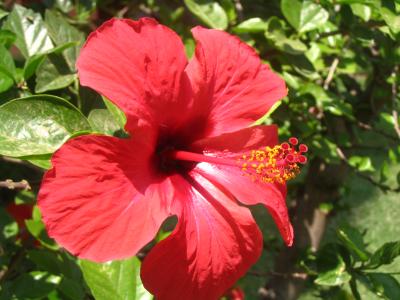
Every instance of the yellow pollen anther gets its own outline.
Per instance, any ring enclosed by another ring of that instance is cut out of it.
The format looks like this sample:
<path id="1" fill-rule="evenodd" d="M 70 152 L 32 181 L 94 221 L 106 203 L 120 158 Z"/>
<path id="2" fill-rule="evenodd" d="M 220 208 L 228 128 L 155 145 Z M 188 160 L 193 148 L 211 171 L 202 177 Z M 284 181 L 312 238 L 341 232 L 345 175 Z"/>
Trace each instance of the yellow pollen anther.
<path id="1" fill-rule="evenodd" d="M 249 176 L 252 181 L 258 181 L 266 183 L 283 183 L 297 176 L 300 172 L 299 163 L 304 164 L 307 160 L 303 154 L 308 151 L 306 145 L 300 145 L 299 150 L 297 150 L 293 147 L 298 144 L 296 138 L 296 143 L 292 143 L 293 140 L 289 140 L 292 145 L 288 143 L 283 143 L 272 148 L 268 146 L 263 149 L 252 150 L 245 154 L 239 159 L 244 175 Z M 249 164 L 252 168 L 248 168 Z"/>

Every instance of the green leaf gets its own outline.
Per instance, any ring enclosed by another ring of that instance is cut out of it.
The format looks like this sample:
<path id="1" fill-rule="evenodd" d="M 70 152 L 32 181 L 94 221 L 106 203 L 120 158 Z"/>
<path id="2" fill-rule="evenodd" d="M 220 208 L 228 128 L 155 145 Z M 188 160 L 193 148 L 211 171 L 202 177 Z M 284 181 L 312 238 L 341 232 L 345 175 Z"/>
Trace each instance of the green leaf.
<path id="1" fill-rule="evenodd" d="M 390 242 L 386 243 L 377 250 L 371 257 L 368 263 L 368 267 L 371 268 L 376 268 L 382 265 L 390 264 L 394 261 L 396 257 L 400 256 L 400 241 L 396 241 L 398 242 Z"/>
<path id="2" fill-rule="evenodd" d="M 14 43 L 16 39 L 16 35 L 12 32 L 8 30 L 0 29 L 0 44 L 3 45 L 7 48 L 8 48 Z"/>
<path id="3" fill-rule="evenodd" d="M 372 164 L 371 158 L 367 156 L 364 157 L 360 156 L 351 156 L 348 160 L 349 164 L 357 169 L 362 172 L 367 171 L 375 171 L 375 170 Z"/>
<path id="4" fill-rule="evenodd" d="M 0 74 L 1 72 L 4 74 L 8 76 L 12 79 L 16 79 L 15 78 L 16 71 L 14 61 L 12 57 L 10 52 L 4 46 L 0 44 Z"/>
<path id="5" fill-rule="evenodd" d="M 34 262 L 37 266 L 39 270 L 45 271 L 54 274 L 59 274 L 61 271 L 60 266 L 62 262 L 57 252 L 52 251 L 45 249 L 31 249 L 33 250 L 29 250 L 27 254 L 29 259 Z"/>
<path id="6" fill-rule="evenodd" d="M 67 22 L 64 17 L 52 11 L 47 10 L 45 16 L 45 20 L 47 29 L 51 38 L 57 46 L 72 42 L 76 43 L 75 47 L 72 47 L 66 50 L 63 54 L 71 70 L 74 71 L 75 69 L 75 65 L 80 49 L 84 42 L 84 37 L 83 33 L 78 30 Z"/>
<path id="7" fill-rule="evenodd" d="M 396 5 L 394 1 L 392 0 L 382 0 L 382 4 L 380 10 L 381 15 L 384 20 L 391 30 L 396 34 L 400 32 L 400 16 L 399 12 L 396 11 Z"/>
<path id="8" fill-rule="evenodd" d="M 63 56 L 56 54 L 49 54 L 36 70 L 36 82 L 35 93 L 43 93 L 48 91 L 55 90 L 67 87 L 74 82 L 77 77 L 75 73 L 72 73 L 70 69 Z"/>
<path id="9" fill-rule="evenodd" d="M 18 226 L 16 222 L 13 219 L 6 211 L 4 207 L 0 206 L 0 243 L 4 243 L 5 240 L 15 236 L 18 234 Z"/>
<path id="10" fill-rule="evenodd" d="M 350 6 L 353 13 L 355 15 L 359 17 L 366 22 L 368 22 L 371 17 L 372 11 L 371 7 L 367 5 L 356 3 L 355 4 L 351 4 Z"/>
<path id="11" fill-rule="evenodd" d="M 356 229 L 352 227 L 345 225 L 344 225 L 339 229 L 337 230 L 337 234 L 339 238 L 345 247 L 353 253 L 356 257 L 357 258 L 362 261 L 367 261 L 369 257 L 369 256 L 365 248 L 363 237 L 360 232 Z"/>
<path id="12" fill-rule="evenodd" d="M 79 131 L 90 130 L 90 126 L 86 118 L 72 105 L 68 102 L 58 97 L 47 95 L 39 95 L 14 100 L 6 103 L 0 107 L 0 154 L 15 157 L 22 157 L 30 155 L 36 155 L 51 154 L 61 146 L 66 140 Z"/>
<path id="13" fill-rule="evenodd" d="M 23 76 L 26 80 L 30 78 L 35 73 L 37 69 L 43 62 L 46 58 L 48 54 L 49 55 L 53 54 L 53 56 L 60 57 L 58 60 L 64 61 L 64 57 L 57 56 L 57 54 L 61 54 L 64 50 L 76 46 L 76 42 L 68 42 L 63 44 L 49 50 L 43 53 L 34 55 L 26 60 L 25 63 L 23 72 Z M 64 67 L 64 72 L 70 73 L 72 74 L 71 68 L 68 65 L 68 68 L 65 67 L 65 63 L 63 63 Z M 54 69 L 58 66 L 53 66 Z"/>
<path id="14" fill-rule="evenodd" d="M 55 241 L 50 238 L 47 234 L 44 223 L 39 219 L 35 220 L 25 220 L 25 223 L 26 227 L 31 234 L 39 241 L 40 241 L 42 245 L 52 250 L 58 250 L 59 248 Z"/>
<path id="15" fill-rule="evenodd" d="M 107 108 L 113 116 L 120 127 L 120 128 L 124 128 L 127 121 L 127 119 L 123 111 L 119 109 L 116 105 L 111 102 L 111 101 L 104 97 L 102 97 L 105 104 Z"/>
<path id="16" fill-rule="evenodd" d="M 125 260 L 114 261 L 103 263 L 97 263 L 81 259 L 80 264 L 85 280 L 92 292 L 96 300 L 107 300 L 111 299 L 116 300 L 144 299 L 148 299 L 148 292 L 143 292 L 142 288 L 138 288 L 143 285 L 139 282 L 140 262 L 136 257 Z M 141 294 L 141 298 L 137 297 Z"/>
<path id="17" fill-rule="evenodd" d="M 61 278 L 58 276 L 51 275 L 46 272 L 33 271 L 33 272 L 23 274 L 15 279 L 12 283 L 11 292 L 12 290 L 14 297 L 11 299 L 42 299 L 46 297 L 49 293 L 55 289 L 57 284 L 60 282 Z"/>
<path id="18" fill-rule="evenodd" d="M 234 0 L 221 0 L 219 1 L 224 11 L 226 12 L 228 19 L 230 23 L 235 23 L 237 16 L 234 2 L 232 1 Z"/>
<path id="19" fill-rule="evenodd" d="M 398 300 L 400 293 L 400 285 L 398 281 L 392 276 L 388 274 L 380 273 L 363 273 L 367 279 L 367 284 L 371 291 L 372 291 L 377 295 L 382 298 L 390 300 Z"/>
<path id="20" fill-rule="evenodd" d="M 25 160 L 27 160 L 34 165 L 35 165 L 43 169 L 47 170 L 51 168 L 51 160 L 50 162 L 51 155 L 47 155 L 49 154 L 45 155 L 39 155 L 31 157 L 24 157 Z"/>
<path id="21" fill-rule="evenodd" d="M 219 3 L 215 1 L 203 0 L 184 0 L 185 3 L 188 9 L 204 23 L 212 28 L 225 30 L 228 26 L 228 17 L 226 13 Z"/>
<path id="22" fill-rule="evenodd" d="M 41 15 L 37 13 L 35 13 L 31 10 L 19 5 L 15 5 L 12 11 L 9 15 L 5 23 L 4 28 L 9 30 L 15 33 L 17 37 L 15 43 L 25 58 L 28 58 L 36 54 L 42 53 L 53 48 L 53 45 L 48 34 L 47 30 L 44 25 Z"/>
<path id="23" fill-rule="evenodd" d="M 319 285 L 328 286 L 338 286 L 348 282 L 351 280 L 351 276 L 346 270 L 346 264 L 343 258 L 340 254 L 336 246 L 332 244 L 328 244 L 323 248 L 319 251 L 317 259 L 318 271 L 318 275 L 314 282 Z"/>
<path id="24" fill-rule="evenodd" d="M 88 120 L 93 130 L 97 132 L 109 135 L 113 135 L 119 131 L 123 130 L 119 125 L 114 117 L 109 110 L 105 109 L 93 109 L 90 113 L 88 117 Z"/>
<path id="25" fill-rule="evenodd" d="M 71 11 L 74 7 L 74 4 L 72 0 L 55 0 L 55 6 L 60 9 L 63 13 L 67 13 Z"/>
<path id="26" fill-rule="evenodd" d="M 267 39 L 272 41 L 272 45 L 277 48 L 287 53 L 295 55 L 303 54 L 307 50 L 307 46 L 298 39 L 292 38 L 287 38 L 285 34 L 284 25 L 284 21 L 276 17 L 271 17 L 267 23 L 267 29 L 265 32 L 265 36 Z"/>
<path id="27" fill-rule="evenodd" d="M 351 279 L 351 275 L 346 271 L 345 270 L 345 266 L 344 262 L 342 262 L 338 264 L 336 268 L 326 272 L 320 273 L 317 278 L 314 282 L 319 285 L 328 286 L 339 286 L 350 281 Z"/>
<path id="28" fill-rule="evenodd" d="M 239 33 L 253 33 L 262 32 L 266 31 L 268 27 L 268 23 L 260 18 L 256 17 L 257 18 L 251 18 L 242 22 L 235 27 L 234 28 L 234 32 Z"/>
<path id="29" fill-rule="evenodd" d="M 66 299 L 73 300 L 78 300 L 85 299 L 85 292 L 82 286 L 77 282 L 76 281 L 66 277 L 63 277 L 58 287 L 58 288 L 65 297 Z"/>
<path id="30" fill-rule="evenodd" d="M 298 32 L 302 33 L 308 31 L 313 30 L 324 24 L 328 19 L 329 15 L 327 11 L 319 5 L 310 0 L 306 0 L 302 2 L 297 0 L 281 0 L 281 9 L 283 14 L 288 21 Z"/>
<path id="31" fill-rule="evenodd" d="M 2 45 L 0 43 L 0 93 L 6 91 L 11 88 L 14 84 L 15 67 L 13 59 L 11 55 L 7 49 Z"/>
<path id="32" fill-rule="evenodd" d="M 8 90 L 12 87 L 14 83 L 13 79 L 0 70 L 0 93 L 1 93 Z"/>
<path id="33" fill-rule="evenodd" d="M 1 19 L 8 15 L 8 12 L 0 8 L 0 19 Z"/>

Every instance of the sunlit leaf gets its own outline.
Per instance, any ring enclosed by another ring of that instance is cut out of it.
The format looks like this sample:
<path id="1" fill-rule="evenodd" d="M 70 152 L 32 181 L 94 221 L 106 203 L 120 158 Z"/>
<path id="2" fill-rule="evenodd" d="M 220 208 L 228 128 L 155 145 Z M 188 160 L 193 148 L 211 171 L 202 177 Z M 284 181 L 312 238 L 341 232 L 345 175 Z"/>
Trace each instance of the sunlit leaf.
<path id="1" fill-rule="evenodd" d="M 42 18 L 40 14 L 36 13 L 31 10 L 16 4 L 10 14 L 9 14 L 5 23 L 4 28 L 9 30 L 15 33 L 17 37 L 15 43 L 23 55 L 27 58 L 37 54 L 42 53 L 54 47 L 53 46 Z"/>
<path id="2" fill-rule="evenodd" d="M 44 95 L 17 99 L 0 106 L 0 154 L 15 157 L 22 157 L 30 155 L 36 155 L 51 154 L 57 149 L 70 137 L 75 133 L 84 130 L 90 130 L 90 125 L 84 116 L 72 105 L 63 99 L 54 96 Z"/>
<path id="3" fill-rule="evenodd" d="M 215 1 L 203 0 L 184 0 L 185 3 L 189 10 L 202 21 L 207 25 L 212 28 L 221 29 L 226 29 L 228 25 L 228 17 L 226 13 L 219 3 Z"/>
<path id="4" fill-rule="evenodd" d="M 97 263 L 85 260 L 80 261 L 81 268 L 83 272 L 84 277 L 96 300 L 107 300 L 111 299 L 120 300 L 128 300 L 132 299 L 143 300 L 152 299 L 148 292 L 144 291 L 140 279 L 140 262 L 135 256 L 129 259 L 102 263 Z"/>
<path id="5" fill-rule="evenodd" d="M 329 16 L 328 12 L 321 6 L 312 1 L 308 0 L 303 1 L 295 0 L 281 0 L 281 8 L 282 12 L 291 25 L 300 33 L 316 29 L 327 21 Z"/>

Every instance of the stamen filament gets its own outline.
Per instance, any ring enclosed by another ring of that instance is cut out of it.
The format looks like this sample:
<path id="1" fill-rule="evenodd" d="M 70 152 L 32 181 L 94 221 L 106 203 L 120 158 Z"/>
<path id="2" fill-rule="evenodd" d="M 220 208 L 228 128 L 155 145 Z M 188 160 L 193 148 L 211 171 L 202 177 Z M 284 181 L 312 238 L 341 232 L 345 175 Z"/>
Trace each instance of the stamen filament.
<path id="1" fill-rule="evenodd" d="M 165 153 L 167 159 L 195 162 L 204 162 L 212 164 L 239 167 L 243 175 L 249 177 L 254 181 L 258 181 L 266 183 L 284 183 L 289 180 L 294 178 L 300 171 L 299 164 L 306 164 L 307 158 L 304 154 L 308 151 L 308 147 L 304 144 L 299 145 L 298 138 L 293 137 L 289 139 L 289 143 L 285 142 L 281 144 L 271 147 L 267 146 L 263 148 L 248 150 L 243 153 L 228 158 L 219 156 L 213 156 L 178 150 Z"/>
<path id="2" fill-rule="evenodd" d="M 168 153 L 168 155 L 171 159 L 188 161 L 197 162 L 205 162 L 215 164 L 219 164 L 238 167 L 238 162 L 234 160 L 232 160 L 216 157 L 203 155 L 201 154 L 185 151 L 172 151 Z"/>

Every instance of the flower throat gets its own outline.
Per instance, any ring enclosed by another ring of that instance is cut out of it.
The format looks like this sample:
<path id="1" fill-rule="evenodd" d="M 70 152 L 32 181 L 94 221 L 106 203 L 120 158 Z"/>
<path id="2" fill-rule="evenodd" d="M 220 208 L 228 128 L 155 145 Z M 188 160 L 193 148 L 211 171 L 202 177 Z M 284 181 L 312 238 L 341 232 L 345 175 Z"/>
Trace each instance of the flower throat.
<path id="1" fill-rule="evenodd" d="M 294 178 L 299 174 L 300 170 L 299 164 L 305 164 L 307 161 L 307 157 L 303 155 L 308 151 L 308 147 L 304 144 L 300 144 L 297 148 L 298 142 L 297 138 L 291 137 L 289 141 L 272 147 L 268 146 L 264 148 L 251 150 L 241 154 L 241 156 L 233 157 L 210 156 L 186 151 L 170 151 L 168 154 L 169 159 L 196 162 L 204 162 L 212 164 L 232 166 L 241 168 L 244 176 L 248 176 L 254 181 L 258 181 L 266 183 L 283 183 Z"/>

